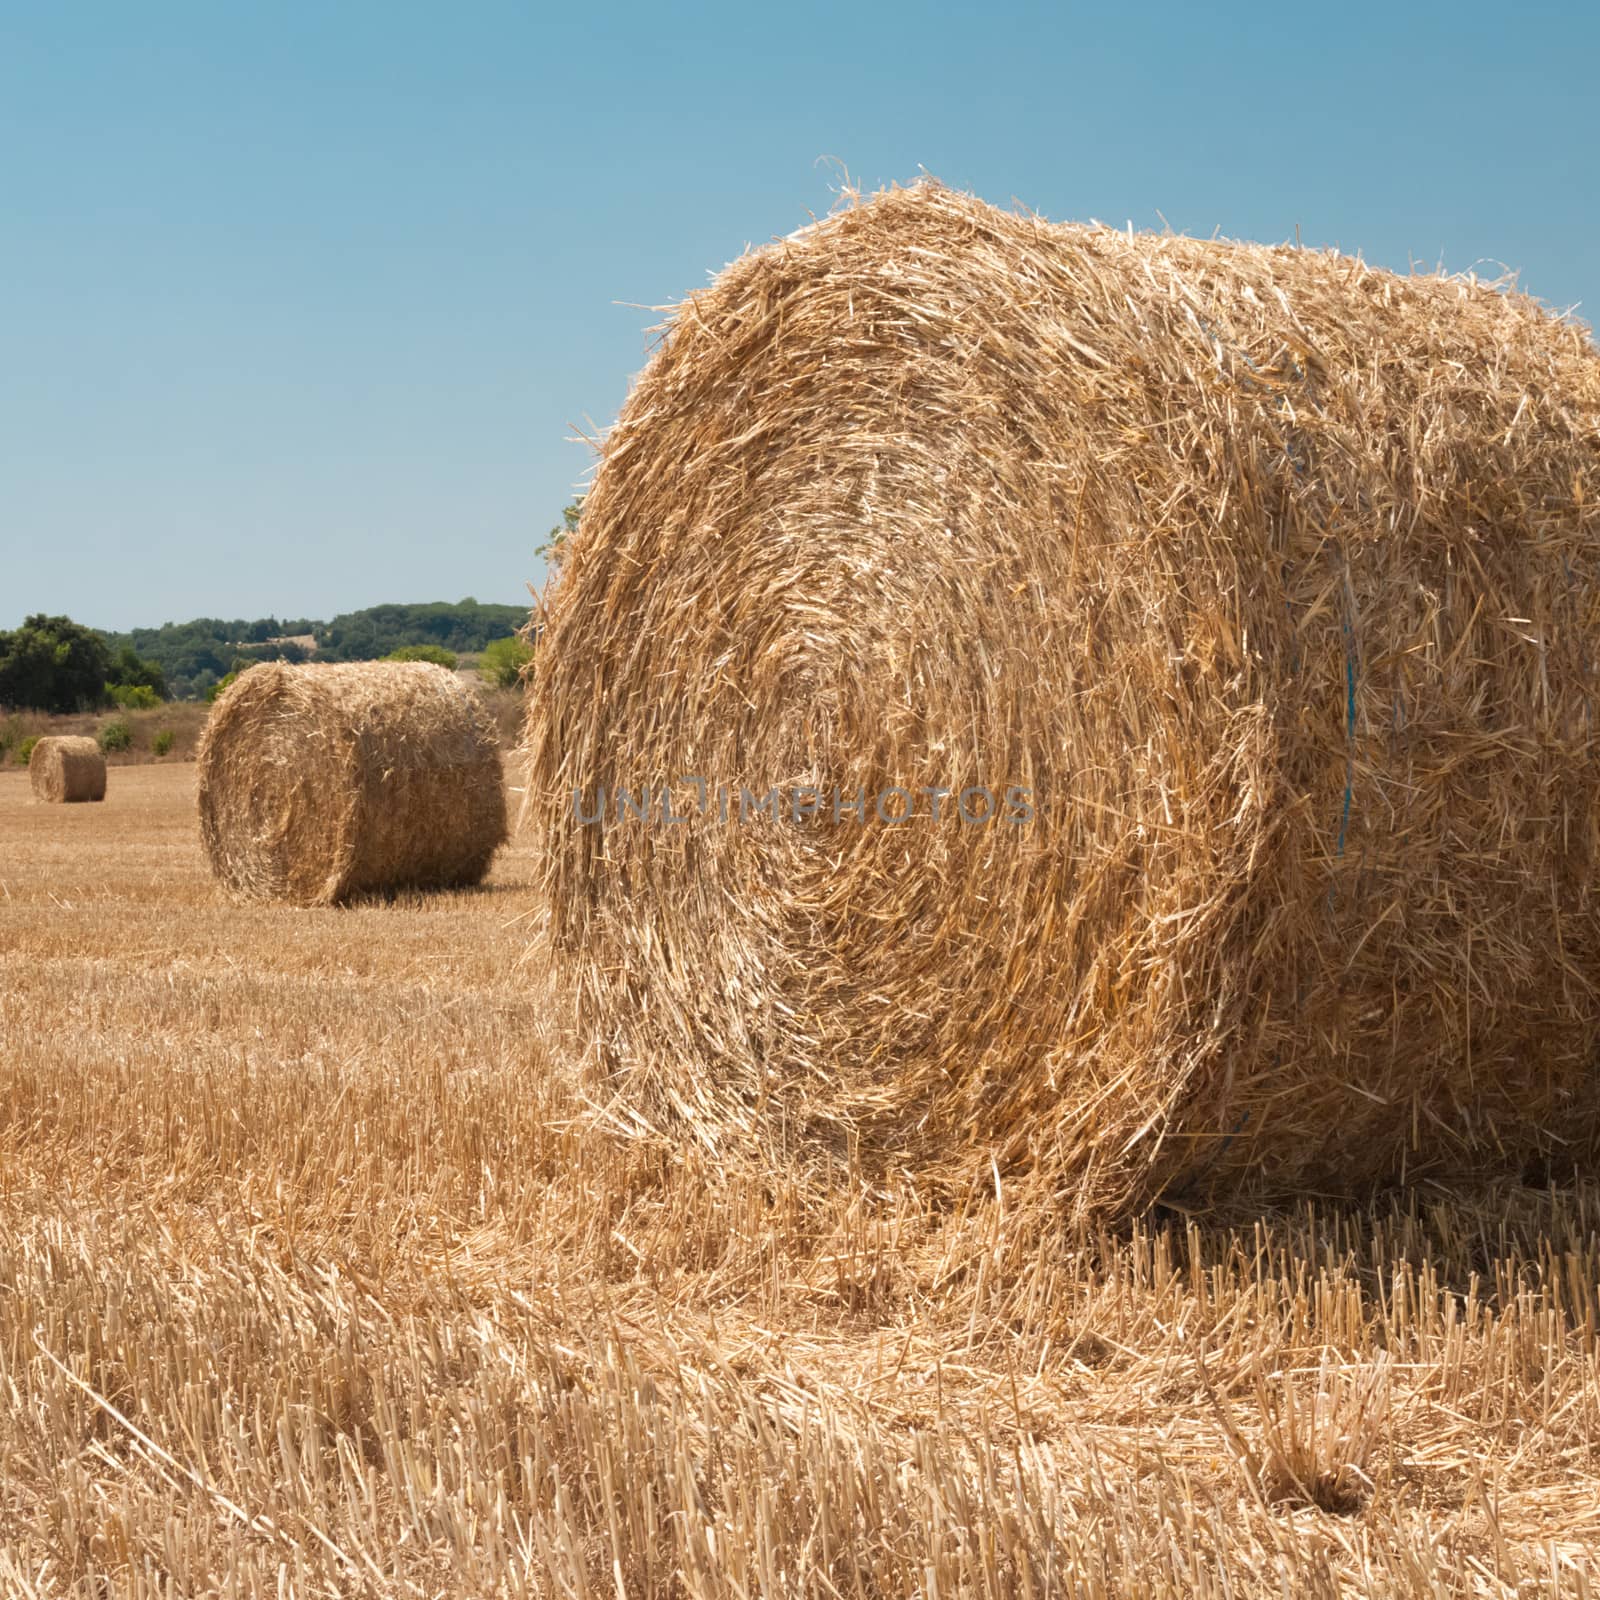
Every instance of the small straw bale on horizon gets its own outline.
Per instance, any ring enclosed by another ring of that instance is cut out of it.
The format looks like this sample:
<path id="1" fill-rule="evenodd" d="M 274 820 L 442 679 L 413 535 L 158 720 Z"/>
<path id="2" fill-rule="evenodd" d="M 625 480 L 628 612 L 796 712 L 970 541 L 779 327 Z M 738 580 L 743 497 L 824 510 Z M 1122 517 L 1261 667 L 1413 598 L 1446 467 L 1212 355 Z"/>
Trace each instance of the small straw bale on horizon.
<path id="1" fill-rule="evenodd" d="M 95 739 L 86 736 L 53 735 L 39 738 L 33 747 L 28 764 L 32 795 L 38 800 L 51 803 L 99 802 L 104 800 L 107 788 L 107 766 L 103 752 Z"/>

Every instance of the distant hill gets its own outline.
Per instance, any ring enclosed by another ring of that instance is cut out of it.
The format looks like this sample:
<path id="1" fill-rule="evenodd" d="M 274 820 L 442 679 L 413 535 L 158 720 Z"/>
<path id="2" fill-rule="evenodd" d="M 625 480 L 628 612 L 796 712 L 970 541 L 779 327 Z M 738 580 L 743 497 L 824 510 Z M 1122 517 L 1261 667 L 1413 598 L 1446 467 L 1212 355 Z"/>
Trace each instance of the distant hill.
<path id="1" fill-rule="evenodd" d="M 114 653 L 125 646 L 163 668 L 170 694 L 178 698 L 198 698 L 242 660 L 347 661 L 378 659 L 405 645 L 434 644 L 459 653 L 479 653 L 491 640 L 509 635 L 528 622 L 527 607 L 487 604 L 468 598 L 456 603 L 384 604 L 334 617 L 330 622 L 269 617 L 250 620 L 206 618 L 104 635 Z"/>

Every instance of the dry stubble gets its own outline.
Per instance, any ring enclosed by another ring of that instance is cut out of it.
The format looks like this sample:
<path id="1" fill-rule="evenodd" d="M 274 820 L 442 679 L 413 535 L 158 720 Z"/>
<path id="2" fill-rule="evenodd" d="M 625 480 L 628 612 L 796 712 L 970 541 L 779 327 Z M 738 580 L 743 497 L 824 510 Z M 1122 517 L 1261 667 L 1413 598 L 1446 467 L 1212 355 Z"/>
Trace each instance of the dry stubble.
<path id="1" fill-rule="evenodd" d="M 31 807 L 25 774 L 0 775 L 0 1460 L 0 1592 L 21 1595 L 396 1595 L 1195 1594 L 1586 1594 L 1599 1532 L 1600 1190 L 1420 1192 L 1365 1213 L 1321 1207 L 1222 1224 L 1173 1218 L 1080 1240 L 991 1186 L 937 1212 L 904 1180 L 871 1191 L 845 1171 L 724 1172 L 682 1150 L 618 1139 L 571 1092 L 532 974 L 518 968 L 534 863 L 513 847 L 481 890 L 345 911 L 228 907 L 208 881 L 194 832 L 192 768 L 129 769 L 101 808 Z"/>

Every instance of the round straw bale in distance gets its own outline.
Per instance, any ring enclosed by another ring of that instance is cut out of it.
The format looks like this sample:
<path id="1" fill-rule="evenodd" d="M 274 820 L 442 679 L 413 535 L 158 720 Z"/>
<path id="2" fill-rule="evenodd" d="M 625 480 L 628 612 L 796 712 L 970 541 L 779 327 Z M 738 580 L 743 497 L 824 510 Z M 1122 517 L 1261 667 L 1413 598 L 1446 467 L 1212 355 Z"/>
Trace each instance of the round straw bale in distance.
<path id="1" fill-rule="evenodd" d="M 507 834 L 501 760 L 490 718 L 472 693 L 454 674 L 429 663 L 258 666 L 246 671 L 219 699 L 206 725 L 197 759 L 200 832 L 214 872 L 229 890 L 243 898 L 327 905 L 366 891 L 470 885 L 480 880 Z"/>
<path id="2" fill-rule="evenodd" d="M 94 738 L 81 736 L 46 736 L 34 745 L 28 764 L 32 793 L 36 799 L 48 802 L 95 802 L 104 800 L 107 784 L 107 769 L 103 753 Z"/>
<path id="3" fill-rule="evenodd" d="M 1319 1183 L 1345 1190 L 1404 1171 L 1565 1155 L 1594 1132 L 1600 1011 L 1596 629 L 1600 603 L 1600 360 L 1586 333 L 1522 297 L 1458 278 L 1397 276 L 1334 253 L 1049 224 L 929 185 L 882 194 L 739 260 L 677 312 L 613 430 L 552 598 L 530 692 L 528 820 L 547 873 L 557 971 L 625 1105 L 724 1148 L 752 1133 L 834 1135 L 953 1176 L 1028 1169 L 1096 1211 L 1158 1193 Z M 969 826 L 951 808 L 893 826 L 824 808 L 799 823 L 700 811 L 686 775 L 715 784 L 857 790 L 1026 786 L 1034 819 Z M 616 790 L 667 782 L 687 823 L 647 826 L 612 806 Z"/>

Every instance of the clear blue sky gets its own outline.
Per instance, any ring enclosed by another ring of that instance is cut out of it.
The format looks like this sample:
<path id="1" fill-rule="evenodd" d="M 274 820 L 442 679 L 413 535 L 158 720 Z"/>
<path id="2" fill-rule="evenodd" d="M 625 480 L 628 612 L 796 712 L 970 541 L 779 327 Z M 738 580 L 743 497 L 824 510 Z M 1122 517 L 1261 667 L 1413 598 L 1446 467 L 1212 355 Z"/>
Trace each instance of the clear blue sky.
<path id="1" fill-rule="evenodd" d="M 0 1 L 0 628 L 41 609 L 111 628 L 205 615 L 326 615 L 384 600 L 520 600 L 540 571 L 533 551 L 588 467 L 573 427 L 612 420 L 644 355 L 650 305 L 674 300 L 732 257 L 830 207 L 837 158 L 867 187 L 928 171 L 1001 204 L 1017 198 L 1048 215 L 1261 238 L 1333 243 L 1384 264 L 1506 262 L 1540 298 L 1564 308 L 1600 297 L 1596 98 L 1600 6 L 1443 5 L 989 5 L 527 5 L 370 0 Z"/>

